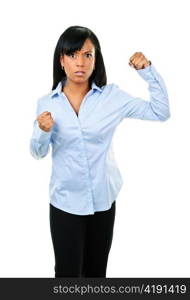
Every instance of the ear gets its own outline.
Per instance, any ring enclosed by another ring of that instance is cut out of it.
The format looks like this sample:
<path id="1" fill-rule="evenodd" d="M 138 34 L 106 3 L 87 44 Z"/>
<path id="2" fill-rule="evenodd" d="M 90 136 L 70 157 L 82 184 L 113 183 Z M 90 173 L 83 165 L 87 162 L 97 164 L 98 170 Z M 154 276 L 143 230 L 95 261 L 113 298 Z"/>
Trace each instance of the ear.
<path id="1" fill-rule="evenodd" d="M 60 63 L 64 63 L 64 56 L 62 55 L 60 55 Z"/>

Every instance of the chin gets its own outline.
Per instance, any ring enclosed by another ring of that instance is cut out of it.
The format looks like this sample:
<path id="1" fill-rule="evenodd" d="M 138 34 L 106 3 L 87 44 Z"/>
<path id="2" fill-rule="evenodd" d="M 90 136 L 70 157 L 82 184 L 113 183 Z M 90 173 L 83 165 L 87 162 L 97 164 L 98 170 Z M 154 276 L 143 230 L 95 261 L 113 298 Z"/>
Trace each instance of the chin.
<path id="1" fill-rule="evenodd" d="M 89 80 L 89 78 L 85 78 L 80 77 L 76 78 L 72 81 L 77 82 L 88 82 Z"/>

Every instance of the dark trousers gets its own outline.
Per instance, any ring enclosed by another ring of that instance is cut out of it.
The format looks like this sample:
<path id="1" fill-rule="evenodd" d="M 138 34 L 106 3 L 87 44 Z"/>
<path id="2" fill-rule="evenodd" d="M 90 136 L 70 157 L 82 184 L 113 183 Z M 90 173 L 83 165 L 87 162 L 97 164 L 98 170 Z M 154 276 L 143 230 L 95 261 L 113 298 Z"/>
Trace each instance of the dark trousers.
<path id="1" fill-rule="evenodd" d="M 65 212 L 57 208 L 50 204 L 50 228 L 54 251 L 55 257 L 55 277 L 106 277 L 106 272 L 108 257 L 112 242 L 115 214 L 115 200 L 109 210 L 97 212 L 93 215 L 77 215 Z"/>

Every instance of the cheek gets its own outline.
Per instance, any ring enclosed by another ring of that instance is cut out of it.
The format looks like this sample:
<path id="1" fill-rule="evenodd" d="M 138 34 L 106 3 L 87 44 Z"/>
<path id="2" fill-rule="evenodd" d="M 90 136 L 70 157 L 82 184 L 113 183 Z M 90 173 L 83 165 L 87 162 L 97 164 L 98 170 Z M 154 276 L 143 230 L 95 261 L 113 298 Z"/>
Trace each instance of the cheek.
<path id="1" fill-rule="evenodd" d="M 75 64 L 71 62 L 67 62 L 65 65 L 65 69 L 69 72 L 69 71 L 73 71 L 75 69 L 74 65 Z"/>
<path id="2" fill-rule="evenodd" d="M 92 61 L 90 61 L 89 64 L 89 69 L 93 70 L 94 66 L 95 68 L 95 63 Z"/>

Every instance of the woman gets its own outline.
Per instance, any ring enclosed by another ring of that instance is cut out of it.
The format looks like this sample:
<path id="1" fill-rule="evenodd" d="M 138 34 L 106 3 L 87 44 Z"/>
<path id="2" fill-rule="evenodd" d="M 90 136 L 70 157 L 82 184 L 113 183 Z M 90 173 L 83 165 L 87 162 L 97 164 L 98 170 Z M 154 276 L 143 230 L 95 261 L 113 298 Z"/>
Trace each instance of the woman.
<path id="1" fill-rule="evenodd" d="M 112 241 L 116 208 L 115 201 L 123 183 L 121 175 L 114 158 L 112 147 L 112 139 L 115 129 L 124 118 L 132 118 L 156 121 L 166 121 L 170 116 L 168 98 L 165 83 L 153 65 L 141 52 L 137 52 L 130 58 L 129 65 L 135 68 L 141 77 L 149 83 L 150 101 L 146 101 L 140 98 L 134 97 L 122 90 L 115 84 L 108 84 L 100 45 L 98 39 L 90 29 L 80 26 L 71 26 L 60 36 L 55 49 L 53 71 L 53 86 L 51 91 L 38 99 L 36 115 L 33 132 L 30 144 L 30 151 L 34 158 L 41 159 L 47 155 L 51 143 L 52 149 L 52 172 L 49 186 L 50 206 L 50 227 L 55 257 L 55 277 L 106 277 L 106 272 L 108 257 Z"/>

